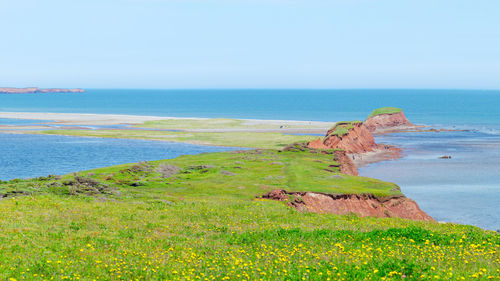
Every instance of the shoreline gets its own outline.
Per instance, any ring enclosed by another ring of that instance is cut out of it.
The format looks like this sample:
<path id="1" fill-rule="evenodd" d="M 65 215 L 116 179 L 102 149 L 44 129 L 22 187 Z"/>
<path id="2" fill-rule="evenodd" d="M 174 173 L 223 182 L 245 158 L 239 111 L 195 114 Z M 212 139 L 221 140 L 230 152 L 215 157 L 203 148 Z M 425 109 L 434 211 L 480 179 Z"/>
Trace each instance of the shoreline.
<path id="1" fill-rule="evenodd" d="M 262 119 L 225 118 L 191 117 L 156 116 L 140 115 L 114 114 L 75 113 L 62 113 L 40 112 L 0 112 L 0 119 L 40 120 L 45 121 L 52 121 L 59 124 L 80 125 L 109 125 L 132 124 L 142 123 L 146 121 L 173 120 L 199 120 L 222 119 L 229 119 L 240 120 L 252 123 L 265 123 L 278 125 L 284 123 L 287 125 L 320 126 L 334 124 L 336 121 L 318 121 L 296 120 Z"/>
<path id="2" fill-rule="evenodd" d="M 40 113 L 0 112 L 0 118 L 13 119 L 44 120 L 52 119 L 52 122 L 48 124 L 57 126 L 59 124 L 72 127 L 61 127 L 74 132 L 83 131 L 89 129 L 76 126 L 79 125 L 89 125 L 85 122 L 91 121 L 98 125 L 107 124 L 112 125 L 135 124 L 130 122 L 141 122 L 163 120 L 209 120 L 212 118 L 194 118 L 149 116 L 131 115 L 103 114 L 50 113 Z M 378 148 L 368 152 L 348 155 L 358 170 L 372 164 L 398 159 L 404 156 L 401 148 L 384 144 L 379 144 Z M 130 137 L 113 137 L 109 136 L 103 137 L 92 135 L 74 135 L 58 133 L 54 135 L 94 138 L 134 139 L 138 140 L 157 141 L 176 143 L 184 143 L 200 145 L 224 147 L 238 147 L 237 145 L 225 144 L 217 144 L 206 142 L 201 139 L 191 140 L 187 140 L 165 139 L 157 138 L 153 135 L 149 139 L 130 135 Z M 224 133 L 255 132 L 278 132 L 283 134 L 303 131 L 307 130 L 306 128 L 300 129 L 292 128 L 270 129 L 234 129 L 185 129 L 180 131 L 188 132 L 211 133 L 219 133 L 225 135 Z M 13 129 L 17 126 L 4 126 L 0 125 L 0 133 L 6 133 L 32 135 L 47 135 L 39 129 L 50 130 L 58 129 L 51 127 L 38 128 L 27 122 L 21 129 Z M 252 124 L 258 124 L 263 123 L 277 125 L 289 124 L 290 125 L 316 125 L 320 124 L 326 126 L 330 124 L 326 122 L 283 120 L 236 119 L 235 119 L 231 119 L 249 122 Z M 124 133 L 143 130 L 150 134 L 154 131 L 169 131 L 160 129 L 148 128 L 140 128 L 131 126 L 122 128 L 110 129 L 120 131 Z M 308 133 L 318 130 L 318 132 L 324 133 L 326 129 L 308 129 Z M 398 132 L 412 132 L 409 130 L 400 130 L 404 127 L 398 127 Z M 33 126 L 33 130 L 21 130 L 29 126 Z M 391 134 L 396 132 L 384 132 L 377 135 Z M 3 131 L 4 128 L 11 128 L 10 132 Z M 239 146 L 243 148 L 256 148 L 258 147 Z M 424 131 L 438 132 L 438 130 L 426 130 Z M 231 138 L 231 134 L 227 134 L 227 138 Z M 97 128 L 92 131 L 101 131 Z"/>
<path id="3" fill-rule="evenodd" d="M 402 150 L 401 148 L 394 146 L 390 146 L 388 145 L 383 148 L 379 148 L 369 152 L 352 154 L 349 155 L 351 158 L 354 164 L 358 169 L 366 166 L 371 164 L 399 159 L 403 157 Z"/>
<path id="4" fill-rule="evenodd" d="M 149 121 L 181 121 L 228 120 L 244 121 L 245 128 L 214 128 L 210 129 L 200 128 L 191 128 L 177 129 L 181 132 L 196 133 L 273 133 L 305 135 L 324 134 L 335 122 L 291 120 L 240 119 L 193 117 L 174 117 L 138 115 L 108 114 L 78 113 L 25 112 L 0 112 L 0 119 L 29 120 L 40 120 L 41 124 L 11 125 L 0 125 L 0 133 L 15 134 L 40 135 L 39 131 L 56 130 L 70 130 L 79 131 L 84 130 L 137 131 L 171 132 L 175 130 L 141 127 L 137 126 Z M 349 155 L 357 169 L 373 163 L 397 159 L 402 157 L 400 148 L 385 145 L 373 151 Z M 136 139 L 205 145 L 230 147 L 234 145 L 213 144 L 200 140 L 185 141 L 137 137 L 130 137 L 129 139 Z M 76 137 L 91 137 L 104 138 L 127 139 L 119 136 L 113 137 L 104 137 L 89 135 L 80 135 Z M 274 126 L 277 128 L 250 128 L 254 126 Z M 106 126 L 120 126 L 124 128 L 106 128 Z M 76 136 L 67 134 L 56 134 L 64 136 Z M 399 127 L 399 132 L 407 131 Z M 394 130 L 383 134 L 396 132 Z M 102 128 L 96 127 L 91 126 L 102 126 Z"/>
<path id="5" fill-rule="evenodd" d="M 107 114 L 65 113 L 45 113 L 23 112 L 0 112 L 0 119 L 25 120 L 39 120 L 41 123 L 14 124 L 12 125 L 0 125 L 0 132 L 21 134 L 24 133 L 30 134 L 34 131 L 61 130 L 107 130 L 140 131 L 172 132 L 201 133 L 277 133 L 294 135 L 323 134 L 331 127 L 334 122 L 292 120 L 237 119 L 223 118 L 185 117 L 170 117 L 154 116 Z M 163 122 L 170 123 L 159 127 L 143 125 L 147 122 Z M 209 124 L 209 128 L 203 125 Z"/>

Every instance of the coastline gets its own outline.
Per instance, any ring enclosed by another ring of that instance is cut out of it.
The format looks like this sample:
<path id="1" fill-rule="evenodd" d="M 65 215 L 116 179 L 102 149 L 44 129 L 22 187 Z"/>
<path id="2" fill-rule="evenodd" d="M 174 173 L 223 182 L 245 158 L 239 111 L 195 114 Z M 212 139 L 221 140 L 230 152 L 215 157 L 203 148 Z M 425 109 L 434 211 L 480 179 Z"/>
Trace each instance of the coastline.
<path id="1" fill-rule="evenodd" d="M 384 161 L 388 161 L 398 159 L 403 157 L 401 148 L 392 146 L 388 146 L 388 148 L 380 148 L 373 151 L 362 153 L 351 154 L 350 156 L 353 162 L 358 169 L 365 166 L 376 163 Z"/>
<path id="2" fill-rule="evenodd" d="M 278 149 L 290 143 L 311 141 L 311 134 L 324 134 L 333 123 L 327 122 L 283 120 L 230 119 L 224 118 L 190 118 L 130 115 L 98 114 L 11 112 L 0 112 L 0 118 L 11 119 L 40 120 L 40 124 L 33 123 L 25 124 L 18 124 L 0 125 L 0 132 L 16 134 L 35 134 L 58 135 L 86 137 L 95 137 L 150 140 L 233 147 L 258 148 L 265 148 Z"/>
<path id="3" fill-rule="evenodd" d="M 209 120 L 214 118 L 194 117 L 176 117 L 133 115 L 109 114 L 70 113 L 31 112 L 0 112 L 0 118 L 9 119 L 40 120 L 50 120 L 55 124 L 78 125 L 109 125 L 140 124 L 147 121 L 170 120 Z M 334 122 L 311 121 L 289 120 L 281 120 L 249 119 L 235 119 L 236 120 L 241 120 L 246 122 L 250 125 L 252 125 L 264 123 L 269 125 L 284 126 L 294 126 L 315 127 L 328 129 Z"/>
<path id="4" fill-rule="evenodd" d="M 47 88 L 29 87 L 25 88 L 5 87 L 0 87 L 0 94 L 30 94 L 63 93 L 83 93 L 86 91 L 80 88 L 74 88 L 70 89 L 66 88 Z"/>
<path id="5" fill-rule="evenodd" d="M 83 131 L 87 130 L 98 131 L 108 130 L 121 131 L 170 132 L 174 130 L 138 127 L 138 125 L 153 121 L 207 121 L 216 119 L 200 117 L 184 117 L 108 114 L 70 113 L 30 112 L 0 112 L 0 118 L 7 119 L 34 120 L 41 120 L 42 124 L 10 125 L 0 125 L 0 133 L 37 135 L 44 131 L 58 129 L 64 129 L 67 133 L 54 134 L 72 136 L 66 131 Z M 226 119 L 242 121 L 245 127 L 239 128 L 184 129 L 180 128 L 174 131 L 198 133 L 272 133 L 306 135 L 324 134 L 335 122 L 289 120 L 240 119 Z M 401 149 L 391 146 L 385 146 L 369 152 L 348 154 L 358 168 L 374 163 L 401 158 Z M 138 139 L 175 142 L 219 146 L 234 146 L 217 144 L 199 140 L 190 140 L 182 141 L 173 139 L 136 137 L 129 137 L 133 139 Z M 407 131 L 408 127 L 398 127 L 397 130 L 386 131 L 384 134 Z M 83 135 L 74 136 L 85 137 L 100 137 L 97 135 Z M 106 128 L 106 126 L 125 126 L 118 128 Z M 125 138 L 122 134 L 113 138 Z M 85 126 L 99 126 L 93 129 Z M 420 125 L 415 127 L 425 127 Z"/>
<path id="6" fill-rule="evenodd" d="M 19 134 L 45 134 L 44 130 L 53 130 L 50 134 L 80 137 L 153 140 L 161 142 L 171 142 L 195 144 L 224 147 L 238 147 L 235 143 L 226 144 L 226 140 L 230 139 L 236 142 L 246 141 L 247 136 L 258 138 L 265 137 L 255 133 L 273 132 L 277 135 L 293 134 L 295 132 L 314 133 L 314 129 L 323 136 L 325 129 L 316 128 L 306 132 L 307 126 L 322 125 L 327 128 L 331 125 L 327 122 L 316 122 L 285 120 L 267 120 L 245 119 L 246 123 L 255 125 L 266 124 L 279 127 L 274 129 L 227 128 L 223 129 L 187 129 L 183 131 L 197 137 L 189 139 L 183 137 L 175 138 L 175 134 L 179 136 L 181 132 L 165 131 L 152 128 L 140 128 L 133 126 L 122 127 L 108 130 L 99 128 L 90 130 L 77 125 L 87 125 L 87 122 L 95 122 L 95 126 L 118 125 L 128 124 L 133 125 L 143 122 L 162 120 L 195 121 L 203 121 L 215 120 L 208 118 L 197 118 L 149 116 L 133 115 L 101 114 L 50 113 L 0 112 L 0 118 L 15 119 L 21 119 L 46 121 L 50 118 L 54 118 L 50 124 L 55 126 L 37 127 L 30 123 L 19 126 L 0 126 L 0 132 Z M 403 157 L 402 150 L 397 147 L 387 146 L 383 145 L 378 149 L 366 153 L 350 155 L 354 157 L 354 165 L 358 168 L 364 168 L 374 163 L 398 159 Z M 217 142 L 210 138 L 198 137 L 206 134 L 220 136 L 225 140 Z M 457 130 L 417 130 L 416 132 L 445 132 Z M 303 128 L 278 128 L 284 124 L 291 126 L 300 124 Z M 285 142 L 277 142 L 270 137 L 258 145 L 272 141 L 276 144 Z M 67 130 L 57 130 L 53 128 L 59 124 Z M 245 138 L 234 138 L 237 134 L 242 136 L 248 134 Z M 114 132 L 118 133 L 114 135 L 96 135 L 105 133 L 113 134 Z M 145 132 L 142 136 L 133 134 L 138 132 Z M 408 196 L 419 202 L 417 196 Z M 241 147 L 256 148 L 257 146 L 238 146 Z M 413 132 L 410 130 L 402 130 L 398 132 Z M 223 119 L 227 120 L 243 120 L 241 119 Z M 383 133 L 378 136 L 389 135 Z M 375 174 L 371 178 L 378 178 Z M 162 133 L 170 134 L 166 136 Z"/>

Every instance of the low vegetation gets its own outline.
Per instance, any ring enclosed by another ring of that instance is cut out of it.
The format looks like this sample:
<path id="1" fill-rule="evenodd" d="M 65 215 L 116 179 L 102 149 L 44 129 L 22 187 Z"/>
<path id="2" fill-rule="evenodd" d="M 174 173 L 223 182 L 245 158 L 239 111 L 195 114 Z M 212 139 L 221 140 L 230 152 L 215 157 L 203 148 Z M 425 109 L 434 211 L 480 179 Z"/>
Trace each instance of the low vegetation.
<path id="1" fill-rule="evenodd" d="M 329 214 L 301 213 L 281 202 L 257 199 L 259 195 L 278 188 L 294 191 L 310 191 L 334 193 L 373 193 L 381 196 L 400 195 L 397 185 L 373 179 L 340 175 L 331 154 L 297 150 L 293 151 L 260 150 L 240 151 L 184 156 L 175 159 L 122 165 L 66 175 L 0 182 L 0 192 L 5 199 L 0 200 L 0 279 L 5 280 L 445 280 L 498 279 L 500 264 L 498 251 L 500 240 L 497 233 L 470 226 L 411 221 L 401 219 L 360 218 L 354 215 L 340 216 Z"/>
<path id="2" fill-rule="evenodd" d="M 155 140 L 211 145 L 237 147 L 275 149 L 280 149 L 290 143 L 299 142 L 305 142 L 313 140 L 313 136 L 287 134 L 272 132 L 189 132 L 171 131 L 118 129 L 114 130 L 84 130 L 62 129 L 60 130 L 34 131 L 30 133 L 58 135 L 79 136 L 132 139 Z"/>
<path id="3" fill-rule="evenodd" d="M 334 156 L 327 150 L 326 154 L 293 150 L 294 146 L 289 146 L 292 151 L 262 150 L 236 151 L 220 153 L 206 153 L 198 155 L 188 155 L 169 160 L 145 162 L 123 165 L 60 176 L 53 176 L 24 180 L 14 180 L 0 184 L 0 193 L 8 194 L 28 194 L 32 195 L 46 193 L 63 194 L 86 193 L 82 190 L 99 191 L 94 193 L 109 193 L 110 187 L 118 188 L 123 197 L 130 193 L 154 197 L 154 194 L 161 193 L 170 198 L 198 198 L 217 197 L 243 198 L 249 200 L 275 189 L 286 189 L 290 191 L 310 191 L 337 194 L 359 194 L 368 193 L 383 197 L 401 194 L 398 185 L 374 179 L 344 175 L 339 178 L 339 164 L 333 161 Z"/>
<path id="4" fill-rule="evenodd" d="M 239 119 L 217 118 L 197 119 L 178 118 L 174 119 L 149 121 L 133 126 L 139 128 L 145 128 L 188 131 L 193 130 L 216 130 L 233 129 L 244 130 L 267 129 L 271 130 L 276 129 L 323 129 L 328 128 L 330 122 L 316 122 L 296 121 L 292 122 L 284 121 L 283 122 L 277 121 L 247 120 Z"/>
<path id="5" fill-rule="evenodd" d="M 376 109 L 367 117 L 369 118 L 374 117 L 378 115 L 387 114 L 394 114 L 402 112 L 402 109 L 393 107 L 383 107 L 381 108 Z"/>
<path id="6" fill-rule="evenodd" d="M 355 124 L 359 124 L 363 122 L 361 121 L 340 121 L 342 122 L 337 122 L 328 132 L 328 136 L 336 136 L 341 137 L 347 134 L 348 134 L 349 130 L 353 129 Z"/>

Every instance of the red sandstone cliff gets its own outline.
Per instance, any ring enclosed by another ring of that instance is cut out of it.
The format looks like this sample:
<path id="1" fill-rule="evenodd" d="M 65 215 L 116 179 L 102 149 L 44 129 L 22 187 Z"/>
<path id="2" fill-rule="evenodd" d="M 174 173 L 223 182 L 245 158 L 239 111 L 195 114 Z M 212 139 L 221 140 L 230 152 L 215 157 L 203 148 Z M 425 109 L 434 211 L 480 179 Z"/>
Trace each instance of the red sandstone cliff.
<path id="1" fill-rule="evenodd" d="M 386 198 L 378 198 L 369 194 L 363 194 L 359 195 L 353 194 L 346 194 L 338 195 L 310 192 L 288 192 L 285 190 L 275 190 L 261 197 L 279 201 L 288 201 L 288 205 L 292 206 L 302 212 L 329 213 L 343 215 L 353 213 L 357 214 L 362 217 L 368 216 L 377 217 L 397 217 L 407 219 L 416 220 L 433 221 L 434 219 L 420 209 L 416 202 L 403 196 L 397 196 Z M 292 194 L 293 197 L 287 196 Z M 291 202 L 289 198 L 293 198 Z"/>
<path id="2" fill-rule="evenodd" d="M 309 143 L 309 148 L 324 149 L 341 149 L 348 153 L 363 153 L 375 150 L 379 147 L 375 142 L 372 133 L 360 122 L 347 125 L 339 124 L 337 125 L 329 131 L 323 140 L 319 139 Z M 344 134 L 334 134 L 335 130 L 338 130 L 338 126 L 344 126 L 346 133 Z"/>
<path id="3" fill-rule="evenodd" d="M 347 154 L 345 151 L 335 151 L 334 153 L 335 157 L 335 161 L 339 164 L 339 169 L 340 173 L 341 173 L 354 176 L 359 176 L 357 168 L 351 159 Z"/>
<path id="4" fill-rule="evenodd" d="M 340 172 L 345 174 L 358 176 L 358 172 L 356 166 L 348 155 L 349 154 L 359 162 L 364 156 L 369 155 L 383 153 L 385 160 L 399 157 L 399 149 L 391 146 L 375 144 L 372 132 L 391 132 L 411 129 L 417 127 L 410 122 L 399 108 L 395 110 L 400 112 L 378 114 L 369 118 L 364 123 L 360 121 L 344 122 L 337 123 L 332 129 L 328 131 L 325 137 L 309 142 L 306 146 L 311 149 L 342 149 L 334 152 L 336 161 L 339 165 Z M 416 202 L 402 195 L 385 198 L 379 198 L 370 194 L 346 194 L 338 195 L 313 192 L 288 192 L 284 190 L 275 190 L 261 197 L 281 201 L 287 201 L 289 205 L 300 211 L 307 211 L 319 213 L 330 213 L 342 215 L 351 213 L 355 213 L 361 216 L 388 217 L 396 217 L 408 219 L 434 221 L 431 217 L 421 210 Z M 388 108 L 383 108 L 387 113 Z M 380 156 L 372 158 L 380 158 Z"/>
<path id="5" fill-rule="evenodd" d="M 371 117 L 367 119 L 364 123 L 365 127 L 370 131 L 376 133 L 385 133 L 389 132 L 405 130 L 417 127 L 409 121 L 402 111 L 401 112 L 392 114 L 382 114 Z"/>

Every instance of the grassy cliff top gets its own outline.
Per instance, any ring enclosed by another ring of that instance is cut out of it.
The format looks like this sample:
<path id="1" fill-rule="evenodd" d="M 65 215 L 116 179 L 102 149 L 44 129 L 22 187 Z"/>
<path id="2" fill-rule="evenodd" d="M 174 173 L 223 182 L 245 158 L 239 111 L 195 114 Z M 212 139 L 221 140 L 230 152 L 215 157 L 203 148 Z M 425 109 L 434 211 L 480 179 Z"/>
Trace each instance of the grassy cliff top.
<path id="1" fill-rule="evenodd" d="M 353 129 L 355 124 L 359 124 L 364 122 L 362 121 L 357 120 L 353 121 L 342 121 L 338 122 L 330 129 L 328 135 L 326 136 L 336 136 L 341 137 L 345 135 L 349 132 L 350 129 Z"/>
<path id="2" fill-rule="evenodd" d="M 83 177 L 92 179 L 124 194 L 134 193 L 146 196 L 159 192 L 169 194 L 169 200 L 176 200 L 182 197 L 206 198 L 215 197 L 226 197 L 251 199 L 275 189 L 285 189 L 291 191 L 309 191 L 339 194 L 373 194 L 379 196 L 401 195 L 399 187 L 395 184 L 369 178 L 341 175 L 338 169 L 338 164 L 333 159 L 333 155 L 329 154 L 302 152 L 279 152 L 275 150 L 248 150 L 244 151 L 213 153 L 206 153 L 198 155 L 188 155 L 169 160 L 154 161 L 145 163 L 123 165 L 93 170 L 79 173 Z M 0 194 L 23 194 L 42 193 L 71 194 L 73 186 L 67 183 L 74 180 L 75 175 L 66 175 L 59 179 L 34 179 L 14 181 L 0 183 Z M 163 173 L 168 173 L 170 168 L 173 173 L 168 177 Z"/>
<path id="3" fill-rule="evenodd" d="M 4 241 L 0 255 L 0 280 L 94 280 L 292 280 L 417 280 L 469 280 L 476 275 L 481 281 L 498 274 L 498 255 L 500 235 L 471 226 L 414 221 L 394 218 L 362 218 L 355 215 L 340 216 L 331 214 L 301 213 L 283 203 L 254 198 L 273 189 L 323 192 L 400 194 L 396 185 L 378 180 L 339 174 L 331 155 L 306 152 L 280 152 L 268 150 L 254 150 L 184 156 L 174 159 L 123 165 L 93 170 L 70 175 L 0 182 L 0 193 L 6 197 L 0 200 L 0 241 Z"/>
<path id="4" fill-rule="evenodd" d="M 369 118 L 384 114 L 394 114 L 402 112 L 402 109 L 393 107 L 383 107 L 381 108 L 376 109 L 367 117 Z"/>

